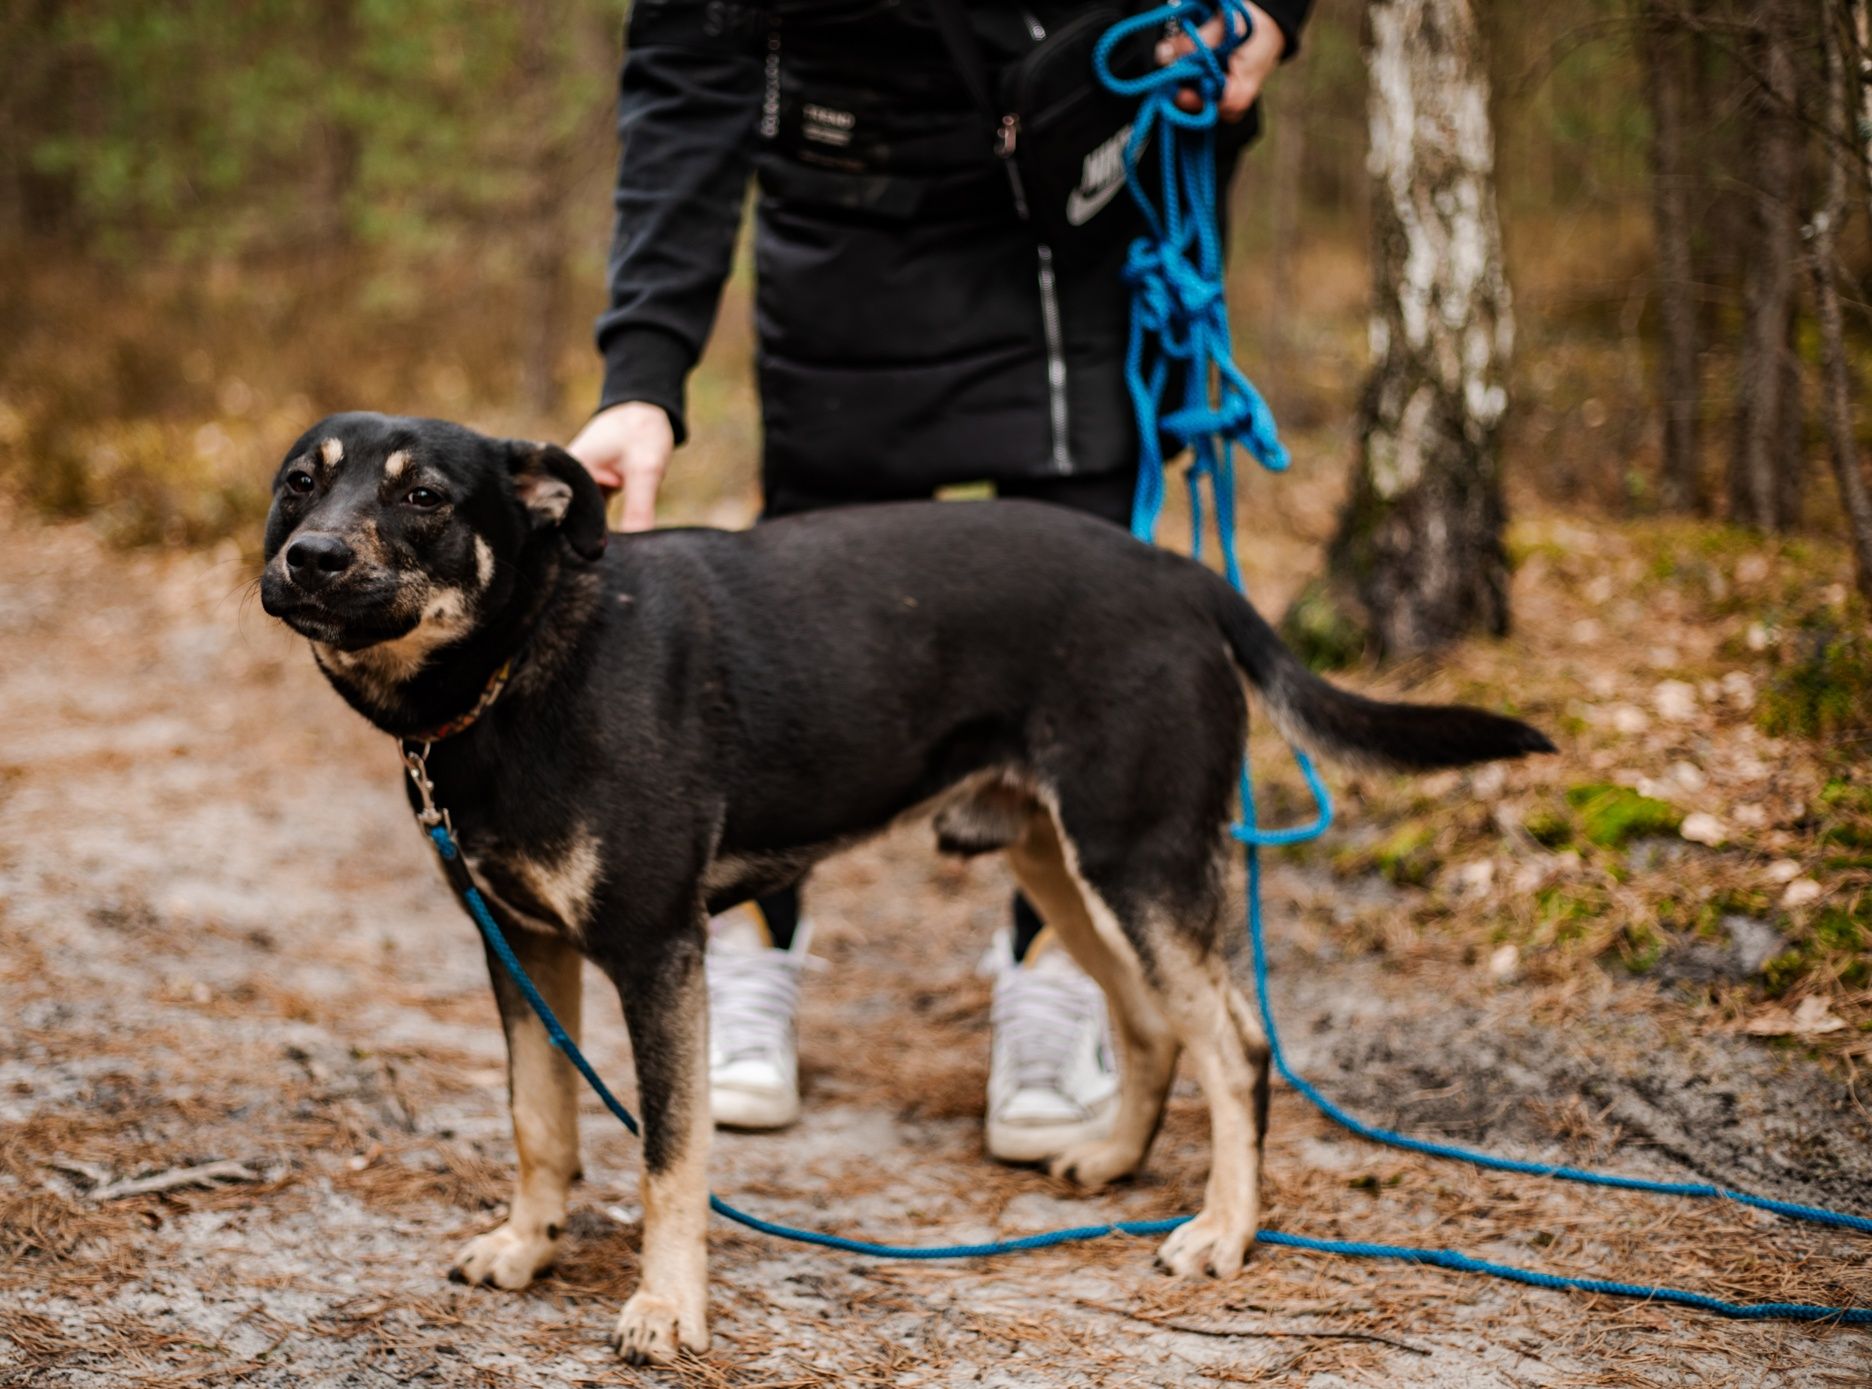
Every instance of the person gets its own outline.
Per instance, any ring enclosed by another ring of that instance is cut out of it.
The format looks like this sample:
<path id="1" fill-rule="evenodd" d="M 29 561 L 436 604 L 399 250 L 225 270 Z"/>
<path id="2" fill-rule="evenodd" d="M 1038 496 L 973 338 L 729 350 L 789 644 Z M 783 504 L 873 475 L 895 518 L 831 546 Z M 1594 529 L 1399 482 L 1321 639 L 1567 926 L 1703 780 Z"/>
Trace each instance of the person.
<path id="1" fill-rule="evenodd" d="M 823 507 L 928 497 L 947 485 L 989 480 L 999 496 L 1038 499 L 1128 524 L 1137 469 L 1137 431 L 1121 375 L 1128 310 L 1117 250 L 1084 263 L 1056 262 L 1022 218 L 1003 162 L 929 0 L 779 0 L 749 4 L 636 0 L 619 87 L 620 155 L 608 304 L 595 334 L 605 365 L 600 407 L 568 447 L 605 489 L 622 493 L 621 529 L 651 528 L 659 485 L 688 430 L 684 385 L 708 338 L 733 258 L 750 171 L 757 181 L 754 251 L 763 520 Z M 1038 1161 L 1103 1133 L 1116 1106 L 1116 1070 L 1102 996 L 1020 897 L 995 949 L 986 1149 L 1002 1161 Z M 716 1122 L 753 1129 L 785 1126 L 799 1114 L 795 1010 L 810 931 L 795 887 L 712 922 L 707 964 L 711 1018 L 711 1096 Z M 1311 0 L 1259 0 L 1251 35 L 1231 55 L 1219 113 L 1238 127 L 1222 176 L 1249 135 L 1262 82 L 1295 49 Z M 965 18 L 990 66 L 1011 65 L 1085 9 L 1066 0 L 1033 0 L 1028 5 L 968 4 Z M 1092 212 L 1119 192 L 1112 179 L 1075 193 Z M 1167 32 L 1156 57 L 1168 62 L 1188 41 Z"/>

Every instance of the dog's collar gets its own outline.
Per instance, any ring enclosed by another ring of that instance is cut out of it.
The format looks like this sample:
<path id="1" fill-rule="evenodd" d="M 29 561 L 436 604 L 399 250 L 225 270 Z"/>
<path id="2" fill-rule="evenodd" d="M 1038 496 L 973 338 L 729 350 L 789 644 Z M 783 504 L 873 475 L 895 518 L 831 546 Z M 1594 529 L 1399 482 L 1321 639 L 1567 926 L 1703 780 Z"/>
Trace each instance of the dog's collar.
<path id="1" fill-rule="evenodd" d="M 426 830 L 441 826 L 453 832 L 447 811 L 438 808 L 433 797 L 433 784 L 427 771 L 427 757 L 434 743 L 462 733 L 478 721 L 499 698 L 520 661 L 521 653 L 517 653 L 501 664 L 491 675 L 474 705 L 464 713 L 431 728 L 397 738 L 399 753 L 422 803 L 416 817 Z"/>
<path id="2" fill-rule="evenodd" d="M 435 726 L 400 738 L 401 743 L 432 744 L 464 732 L 481 718 L 502 694 L 519 660 L 517 655 L 503 662 L 491 675 L 474 705 L 464 713 Z"/>

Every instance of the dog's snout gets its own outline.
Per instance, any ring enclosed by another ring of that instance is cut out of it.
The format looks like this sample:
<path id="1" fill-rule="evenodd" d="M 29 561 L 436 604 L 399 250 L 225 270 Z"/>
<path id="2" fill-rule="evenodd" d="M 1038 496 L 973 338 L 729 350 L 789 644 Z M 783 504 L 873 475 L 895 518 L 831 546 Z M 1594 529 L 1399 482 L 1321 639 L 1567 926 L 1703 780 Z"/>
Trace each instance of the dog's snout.
<path id="1" fill-rule="evenodd" d="M 350 567 L 355 558 L 355 552 L 341 537 L 328 533 L 311 533 L 294 539 L 285 551 L 286 566 L 294 582 L 306 591 L 319 589 Z"/>

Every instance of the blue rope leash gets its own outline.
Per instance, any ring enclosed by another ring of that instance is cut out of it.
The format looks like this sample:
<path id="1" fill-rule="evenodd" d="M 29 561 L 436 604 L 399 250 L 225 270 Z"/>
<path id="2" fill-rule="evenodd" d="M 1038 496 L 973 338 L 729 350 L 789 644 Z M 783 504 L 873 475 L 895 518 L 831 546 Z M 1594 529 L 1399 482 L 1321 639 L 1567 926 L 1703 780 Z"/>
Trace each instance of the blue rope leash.
<path id="1" fill-rule="evenodd" d="M 1141 99 L 1126 157 L 1132 169 L 1146 140 L 1157 139 L 1165 175 L 1161 208 L 1130 183 L 1150 232 L 1132 245 L 1124 272 L 1134 297 L 1125 375 L 1140 425 L 1141 463 L 1133 526 L 1139 538 L 1152 543 L 1164 501 L 1163 433 L 1193 453 L 1188 480 L 1195 555 L 1201 557 L 1206 482 L 1214 510 L 1219 554 L 1230 582 L 1245 592 L 1234 552 L 1234 447 L 1240 445 L 1269 470 L 1284 470 L 1289 462 L 1265 402 L 1232 360 L 1216 210 L 1215 107 L 1227 55 L 1252 25 L 1242 0 L 1219 0 L 1234 33 L 1212 50 L 1196 31 L 1218 0 L 1185 0 L 1126 20 L 1105 34 L 1094 57 L 1100 78 L 1115 91 Z M 1318 809 L 1314 823 L 1287 829 L 1259 828 L 1246 758 L 1241 775 L 1242 823 L 1231 828 L 1247 857 L 1250 936 L 1257 1000 L 1276 1068 L 1283 1079 L 1327 1117 L 1360 1136 L 1384 1145 L 1487 1168 L 1651 1193 L 1729 1200 L 1794 1219 L 1872 1233 L 1872 1219 L 1701 1184 L 1661 1182 L 1509 1159 L 1399 1134 L 1361 1121 L 1332 1102 L 1288 1066 L 1272 1013 L 1262 919 L 1260 849 L 1316 839 L 1332 823 L 1331 797 L 1310 760 L 1296 748 L 1293 753 Z M 1257 1243 L 1327 1255 L 1396 1261 L 1491 1277 L 1549 1290 L 1597 1293 L 1683 1306 L 1731 1318 L 1872 1323 L 1872 1310 L 1796 1303 L 1737 1303 L 1673 1287 L 1554 1274 L 1475 1258 L 1456 1250 L 1338 1240 L 1261 1229 Z M 1150 1236 L 1166 1234 L 1192 1217 L 1086 1225 L 973 1244 L 910 1246 L 875 1243 L 769 1221 L 740 1210 L 711 1192 L 710 1209 L 727 1219 L 764 1235 L 860 1255 L 905 1260 L 968 1259 L 1019 1253 L 1117 1235 Z M 467 874 L 446 822 L 427 831 L 486 943 L 541 1020 L 552 1043 L 569 1059 L 611 1113 L 634 1135 L 640 1127 L 567 1034 L 529 977 Z M 1132 32 L 1173 23 L 1193 40 L 1193 53 L 1138 78 L 1121 78 L 1108 67 L 1112 50 Z M 1201 112 L 1184 112 L 1173 104 L 1181 88 L 1197 89 L 1207 97 Z M 1181 380 L 1181 402 L 1167 413 L 1163 408 L 1173 375 Z"/>
<path id="2" fill-rule="evenodd" d="M 1687 1306 L 1731 1318 L 1762 1320 L 1838 1321 L 1850 1324 L 1872 1324 L 1872 1309 L 1840 1308 L 1798 1303 L 1737 1304 L 1686 1290 L 1607 1280 L 1563 1276 L 1477 1259 L 1455 1250 L 1328 1239 L 1263 1229 L 1256 1234 L 1256 1243 L 1344 1257 L 1392 1260 L 1494 1277 L 1550 1290 L 1600 1293 Z M 1168 1234 L 1191 1216 L 1070 1227 L 1002 1240 L 939 1246 L 903 1246 L 866 1241 L 766 1220 L 739 1209 L 711 1192 L 709 1204 L 714 1213 L 758 1233 L 795 1242 L 865 1256 L 904 1260 L 940 1260 L 981 1258 L 1020 1253 L 1117 1235 L 1150 1236 Z M 634 1135 L 640 1132 L 635 1117 L 612 1092 L 568 1034 L 521 965 L 478 890 L 464 880 L 461 892 L 470 914 L 489 947 L 542 1022 L 553 1045 L 567 1057 L 610 1112 Z M 457 865 L 460 854 L 448 828 L 438 824 L 427 832 L 445 865 Z M 1257 983 L 1265 1013 L 1265 964 L 1256 930 Z"/>

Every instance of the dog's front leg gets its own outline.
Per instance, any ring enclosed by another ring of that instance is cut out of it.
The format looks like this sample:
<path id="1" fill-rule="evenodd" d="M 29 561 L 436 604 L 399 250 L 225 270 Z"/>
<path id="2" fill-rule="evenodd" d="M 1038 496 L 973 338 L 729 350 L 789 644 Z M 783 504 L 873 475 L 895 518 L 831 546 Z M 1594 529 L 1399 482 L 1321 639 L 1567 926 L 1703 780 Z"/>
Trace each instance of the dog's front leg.
<path id="1" fill-rule="evenodd" d="M 578 1078 L 569 1061 L 554 1048 L 543 1025 L 500 962 L 490 953 L 488 963 L 508 1048 L 509 1097 L 517 1157 L 517 1177 L 506 1223 L 468 1242 L 458 1254 L 449 1275 L 457 1280 L 509 1289 L 522 1289 L 554 1259 L 564 1227 L 569 1187 L 578 1167 L 576 1115 Z M 508 938 L 522 965 L 569 1035 L 577 1040 L 580 1023 L 580 954 L 561 940 L 515 929 Z"/>
<path id="2" fill-rule="evenodd" d="M 711 1127 L 707 1082 L 707 997 L 703 969 L 705 927 L 699 909 L 691 921 L 656 942 L 633 941 L 631 958 L 615 970 L 634 1053 L 643 1123 L 643 1236 L 640 1286 L 623 1307 L 614 1337 L 618 1350 L 633 1363 L 668 1363 L 682 1346 L 699 1352 L 708 1348 L 706 1223 L 708 1218 L 707 1156 Z"/>

